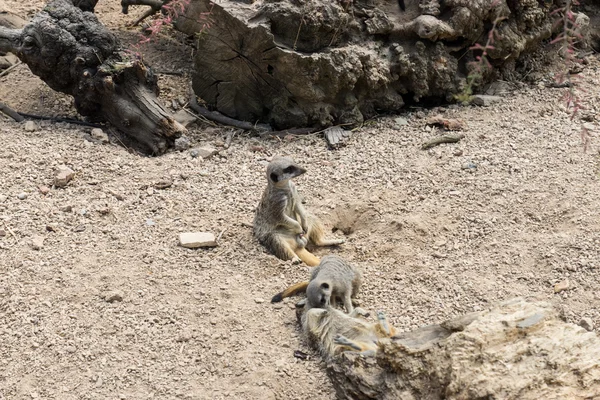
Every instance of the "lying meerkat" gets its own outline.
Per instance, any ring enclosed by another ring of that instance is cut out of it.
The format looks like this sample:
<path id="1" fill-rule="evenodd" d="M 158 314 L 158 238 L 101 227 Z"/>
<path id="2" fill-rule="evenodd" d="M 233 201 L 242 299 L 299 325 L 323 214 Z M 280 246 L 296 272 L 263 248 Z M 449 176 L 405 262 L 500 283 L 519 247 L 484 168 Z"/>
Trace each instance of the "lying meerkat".
<path id="1" fill-rule="evenodd" d="M 284 297 L 289 297 L 301 292 L 306 291 L 307 298 L 304 304 L 305 310 L 313 308 L 325 308 L 329 306 L 336 307 L 338 298 L 342 300 L 347 313 L 353 312 L 353 300 L 358 293 L 362 279 L 362 274 L 360 269 L 348 263 L 338 256 L 334 255 L 327 255 L 321 259 L 320 264 L 311 271 L 310 281 L 301 282 L 293 285 L 274 296 L 271 301 L 273 303 L 282 301 Z"/>
<path id="2" fill-rule="evenodd" d="M 317 266 L 321 260 L 306 249 L 306 245 L 310 243 L 319 246 L 338 245 L 344 243 L 345 239 L 326 239 L 323 226 L 320 221 L 303 207 L 300 197 L 291 179 L 303 174 L 307 171 L 299 166 L 289 157 L 274 157 L 267 167 L 267 178 L 268 184 L 256 211 L 253 226 L 255 236 L 269 251 L 282 260 L 291 260 L 295 263 L 303 261 L 310 266 Z"/>
<path id="3" fill-rule="evenodd" d="M 367 315 L 366 311 L 358 307 L 354 309 L 352 313 L 348 314 L 329 306 L 328 308 L 313 308 L 305 311 L 301 318 L 303 331 L 307 336 L 312 345 L 319 349 L 323 357 L 332 357 L 344 351 L 354 351 L 366 355 L 374 355 L 378 348 L 378 340 L 385 338 L 391 338 L 396 335 L 396 329 L 389 324 L 384 312 L 377 312 L 378 322 L 370 323 L 358 317 Z"/>

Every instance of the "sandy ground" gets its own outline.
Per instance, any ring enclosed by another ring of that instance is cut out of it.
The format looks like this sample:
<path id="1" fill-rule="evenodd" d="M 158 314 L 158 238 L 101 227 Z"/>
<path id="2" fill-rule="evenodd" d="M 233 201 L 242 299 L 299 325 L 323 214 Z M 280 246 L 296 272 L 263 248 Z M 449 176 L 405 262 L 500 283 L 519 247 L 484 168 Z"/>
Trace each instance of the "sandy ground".
<path id="1" fill-rule="evenodd" d="M 143 158 L 115 144 L 100 145 L 85 140 L 90 128 L 61 124 L 38 123 L 36 131 L 27 132 L 22 125 L 0 118 L 0 344 L 0 399 L 333 399 L 335 394 L 317 354 L 308 347 L 297 328 L 293 300 L 274 305 L 268 299 L 287 285 L 308 278 L 308 268 L 277 260 L 256 243 L 248 227 L 263 189 L 265 165 L 274 154 L 290 155 L 309 171 L 296 182 L 309 210 L 322 218 L 332 237 L 346 237 L 347 243 L 337 248 L 317 250 L 318 256 L 333 252 L 366 269 L 360 300 L 366 310 L 384 310 L 398 329 L 407 330 L 485 308 L 500 300 L 518 296 L 551 301 L 571 323 L 586 317 L 600 325 L 599 286 L 600 251 L 599 146 L 595 137 L 586 153 L 582 148 L 579 123 L 571 121 L 562 104 L 559 89 L 527 87 L 505 96 L 502 102 L 491 107 L 447 108 L 405 114 L 409 125 L 398 125 L 393 116 L 379 119 L 356 131 L 348 146 L 331 152 L 320 135 L 278 140 L 235 136 L 229 149 L 210 159 L 192 158 L 189 151 L 171 153 L 159 158 Z M 0 98 L 19 111 L 48 115 L 76 116 L 70 97 L 55 93 L 22 66 L 0 80 Z M 438 115 L 465 120 L 465 140 L 423 151 L 420 144 L 440 133 L 425 126 L 422 115 Z M 189 53 L 185 47 L 159 41 L 147 50 L 147 57 L 158 69 L 189 71 L 189 56 L 172 57 L 169 52 Z M 122 18 L 118 2 L 99 2 L 99 18 L 120 32 L 121 39 L 135 41 L 135 32 L 124 30 L 124 23 L 142 10 Z M 206 231 L 222 236 L 215 249 L 188 250 L 177 246 L 179 232 Z M 591 114 L 598 111 L 599 62 L 592 58 L 582 75 Z M 229 130 L 201 124 L 191 129 L 193 144 L 220 146 Z M 69 165 L 78 175 L 65 189 L 53 188 L 44 196 L 38 186 L 50 186 L 58 166 Z M 166 104 L 184 93 L 186 77 L 162 76 L 161 83 Z M 39 10 L 40 3 L 25 4 L 7 1 L 25 14 Z M 174 183 L 163 191 L 152 187 L 169 175 Z M 568 279 L 569 289 L 555 295 L 553 285 Z M 308 361 L 294 358 L 295 349 L 310 353 Z M 37 250 L 31 243 L 43 238 L 43 245 Z M 108 301 L 116 292 L 123 300 Z M 596 119 L 588 123 L 597 130 Z"/>

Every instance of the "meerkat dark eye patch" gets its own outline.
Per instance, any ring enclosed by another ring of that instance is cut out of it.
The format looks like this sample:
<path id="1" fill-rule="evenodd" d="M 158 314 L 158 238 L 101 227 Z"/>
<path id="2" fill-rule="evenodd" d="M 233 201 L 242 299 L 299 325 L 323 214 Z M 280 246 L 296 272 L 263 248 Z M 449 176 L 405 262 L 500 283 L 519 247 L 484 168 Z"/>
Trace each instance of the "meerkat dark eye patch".
<path id="1" fill-rule="evenodd" d="M 320 285 L 322 286 L 321 287 L 324 289 L 329 289 L 329 285 L 328 283 L 324 283 Z"/>
<path id="2" fill-rule="evenodd" d="M 278 182 L 279 178 L 277 174 L 275 173 L 271 173 L 270 175 L 270 179 L 274 182 Z"/>
<path id="3" fill-rule="evenodd" d="M 296 171 L 296 167 L 292 166 L 289 166 L 285 168 L 284 167 L 283 172 L 287 174 L 292 173 Z"/>

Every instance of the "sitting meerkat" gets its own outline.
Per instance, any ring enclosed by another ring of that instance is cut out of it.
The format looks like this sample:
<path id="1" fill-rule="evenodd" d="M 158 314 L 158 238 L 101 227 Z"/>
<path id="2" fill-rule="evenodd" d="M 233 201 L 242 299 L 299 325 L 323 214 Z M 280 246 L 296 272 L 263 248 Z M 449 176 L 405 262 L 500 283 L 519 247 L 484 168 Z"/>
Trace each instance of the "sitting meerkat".
<path id="1" fill-rule="evenodd" d="M 337 299 L 341 299 L 347 312 L 350 313 L 353 311 L 353 300 L 358 293 L 362 280 L 362 274 L 360 269 L 348 263 L 338 256 L 334 255 L 328 255 L 323 257 L 319 265 L 312 269 L 310 280 L 293 285 L 273 297 L 271 303 L 282 301 L 284 297 L 289 297 L 306 290 L 306 300 L 304 304 L 305 310 L 313 308 L 325 308 L 329 306 L 336 307 Z"/>
<path id="2" fill-rule="evenodd" d="M 310 266 L 317 266 L 321 260 L 306 249 L 308 243 L 318 246 L 325 246 L 338 245 L 344 243 L 345 239 L 326 239 L 323 226 L 320 221 L 303 207 L 300 197 L 291 179 L 304 174 L 306 170 L 297 165 L 290 157 L 274 157 L 267 167 L 267 186 L 256 211 L 253 226 L 255 238 L 273 254 L 283 260 L 292 260 L 295 264 L 303 261 Z"/>
<path id="3" fill-rule="evenodd" d="M 378 322 L 370 323 L 358 317 L 367 315 L 366 311 L 358 307 L 354 309 L 352 313 L 348 314 L 329 306 L 328 308 L 313 308 L 304 312 L 301 318 L 303 330 L 312 345 L 319 349 L 323 357 L 332 357 L 344 351 L 353 351 L 358 352 L 366 356 L 375 354 L 378 348 L 378 340 L 385 338 L 391 338 L 396 335 L 396 329 L 390 326 L 384 313 L 377 312 Z"/>

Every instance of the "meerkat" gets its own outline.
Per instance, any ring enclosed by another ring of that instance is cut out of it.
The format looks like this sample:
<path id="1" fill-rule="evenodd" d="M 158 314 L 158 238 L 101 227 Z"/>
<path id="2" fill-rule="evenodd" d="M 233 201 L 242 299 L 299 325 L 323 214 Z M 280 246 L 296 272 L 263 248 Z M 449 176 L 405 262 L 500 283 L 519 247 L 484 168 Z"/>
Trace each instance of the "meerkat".
<path id="1" fill-rule="evenodd" d="M 353 301 L 358 293 L 362 280 L 362 274 L 361 270 L 353 265 L 348 263 L 338 256 L 334 255 L 327 255 L 321 259 L 320 264 L 311 270 L 310 280 L 293 285 L 273 297 L 271 301 L 273 303 L 282 301 L 284 297 L 289 297 L 301 292 L 306 291 L 306 300 L 304 304 L 305 310 L 313 308 L 325 308 L 329 306 L 336 307 L 338 298 L 342 301 L 347 313 L 353 312 Z"/>
<path id="2" fill-rule="evenodd" d="M 282 260 L 292 260 L 295 264 L 303 261 L 310 266 L 317 266 L 321 260 L 305 248 L 309 243 L 318 246 L 325 246 L 338 245 L 344 243 L 345 239 L 325 239 L 323 224 L 314 216 L 307 212 L 291 179 L 304 174 L 307 170 L 297 165 L 290 157 L 274 157 L 267 167 L 267 179 L 268 183 L 256 211 L 253 226 L 255 236 L 269 251 Z"/>
<path id="3" fill-rule="evenodd" d="M 357 307 L 349 315 L 340 310 L 329 307 L 327 308 L 313 308 L 304 312 L 301 318 L 303 330 L 312 345 L 319 349 L 323 357 L 332 357 L 344 351 L 351 351 L 358 352 L 366 356 L 375 354 L 378 348 L 378 340 L 385 338 L 393 338 L 396 334 L 396 329 L 388 323 L 386 316 L 383 312 L 377 312 L 377 323 L 370 323 L 358 317 L 368 315 L 365 310 Z"/>

